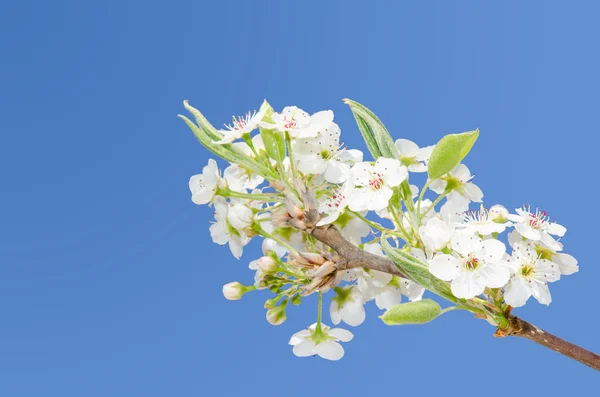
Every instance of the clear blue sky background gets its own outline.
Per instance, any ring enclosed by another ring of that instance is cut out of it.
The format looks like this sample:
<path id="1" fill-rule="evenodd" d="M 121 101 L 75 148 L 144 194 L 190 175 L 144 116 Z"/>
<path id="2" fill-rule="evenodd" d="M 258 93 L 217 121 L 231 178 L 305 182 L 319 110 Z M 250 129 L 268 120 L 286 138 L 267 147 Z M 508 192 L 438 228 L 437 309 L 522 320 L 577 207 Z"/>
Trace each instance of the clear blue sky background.
<path id="1" fill-rule="evenodd" d="M 387 328 L 377 319 L 378 309 L 370 303 L 367 322 L 357 329 L 342 361 L 333 363 L 315 358 L 296 359 L 286 344 L 290 335 L 315 320 L 315 300 L 289 311 L 289 321 L 276 328 L 264 321 L 264 292 L 230 303 L 221 296 L 221 286 L 230 280 L 252 281 L 246 263 L 258 256 L 258 244 L 250 245 L 239 262 L 209 239 L 210 210 L 192 205 L 187 185 L 189 176 L 201 171 L 209 156 L 176 115 L 183 111 L 182 100 L 188 99 L 218 125 L 268 99 L 277 109 L 294 103 L 310 112 L 333 108 L 348 145 L 364 148 L 343 98 L 348 96 L 374 109 L 395 136 L 431 145 L 443 135 L 480 127 L 482 135 L 467 160 L 490 204 L 502 203 L 511 209 L 525 203 L 541 206 L 570 230 L 563 242 L 580 261 L 581 271 L 550 286 L 555 301 L 549 308 L 533 302 L 517 312 L 545 329 L 599 352 L 597 287 L 600 271 L 597 256 L 598 93 L 600 89 L 597 16 L 598 2 L 373 2 L 339 1 L 46 2 L 4 1 L 0 7 L 0 174 L 0 396 L 183 396 L 252 394 L 302 396 L 338 392 L 347 395 L 432 395 L 447 392 L 464 396 L 503 396 L 512 393 L 552 396 L 592 389 L 600 378 L 593 370 L 523 339 L 494 340 L 492 327 L 464 313 L 452 312 L 425 326 Z"/>

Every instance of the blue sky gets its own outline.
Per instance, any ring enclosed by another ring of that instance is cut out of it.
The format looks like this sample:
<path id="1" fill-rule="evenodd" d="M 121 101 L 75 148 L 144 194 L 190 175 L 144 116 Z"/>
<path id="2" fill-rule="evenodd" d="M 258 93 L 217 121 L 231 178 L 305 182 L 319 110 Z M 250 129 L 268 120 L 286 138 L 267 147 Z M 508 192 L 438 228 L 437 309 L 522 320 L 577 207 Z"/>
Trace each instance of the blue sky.
<path id="1" fill-rule="evenodd" d="M 539 326 L 593 350 L 600 351 L 595 291 L 600 274 L 596 253 L 597 123 L 600 59 L 597 50 L 599 4 L 591 2 L 368 2 L 347 0 L 336 2 L 221 1 L 217 2 L 39 2 L 5 1 L 0 8 L 0 130 L 1 208 L 0 247 L 0 396 L 173 396 L 253 394 L 299 396 L 335 393 L 350 395 L 459 393 L 463 396 L 503 396 L 516 390 L 523 394 L 558 395 L 597 386 L 597 372 L 523 339 L 494 340 L 492 327 L 461 312 L 452 312 L 422 327 L 385 327 L 373 303 L 341 362 L 295 358 L 286 343 L 291 334 L 315 321 L 315 300 L 288 312 L 288 321 L 277 328 L 266 323 L 262 305 L 268 294 L 254 294 L 234 303 L 223 299 L 221 285 L 232 280 L 252 281 L 246 263 L 258 256 L 259 244 L 250 245 L 239 262 L 209 239 L 211 211 L 191 203 L 187 183 L 190 175 L 200 172 L 209 157 L 176 115 L 183 112 L 182 100 L 187 99 L 217 125 L 258 106 L 265 97 L 278 109 L 294 103 L 310 112 L 332 108 L 347 145 L 364 148 L 343 97 L 353 98 L 374 110 L 396 138 L 405 137 L 426 146 L 446 134 L 481 128 L 481 137 L 466 160 L 489 204 L 502 203 L 510 209 L 528 203 L 542 208 L 570 230 L 564 240 L 567 250 L 580 260 L 581 272 L 551 285 L 554 301 L 549 308 L 532 301 L 517 313 Z"/>

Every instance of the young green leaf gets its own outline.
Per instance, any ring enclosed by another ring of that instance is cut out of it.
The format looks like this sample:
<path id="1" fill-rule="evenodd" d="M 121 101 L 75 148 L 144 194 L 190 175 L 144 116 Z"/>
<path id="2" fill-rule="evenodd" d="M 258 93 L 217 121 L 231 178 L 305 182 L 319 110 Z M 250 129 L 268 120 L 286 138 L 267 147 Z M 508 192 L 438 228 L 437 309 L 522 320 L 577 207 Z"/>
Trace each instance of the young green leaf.
<path id="1" fill-rule="evenodd" d="M 286 153 L 286 146 L 284 136 L 282 132 L 276 130 L 259 127 L 261 136 L 267 153 L 269 157 L 279 162 L 284 160 Z M 262 121 L 269 123 L 273 122 L 271 117 L 274 111 L 270 104 L 265 100 L 262 105 L 260 111 L 266 110 L 265 114 Z"/>
<path id="2" fill-rule="evenodd" d="M 428 163 L 428 174 L 431 181 L 444 175 L 450 171 L 461 162 L 471 149 L 479 135 L 479 129 L 458 134 L 450 134 L 443 137 L 436 145 L 432 153 Z"/>
<path id="3" fill-rule="evenodd" d="M 430 299 L 424 299 L 420 301 L 397 304 L 386 311 L 383 315 L 379 316 L 386 325 L 424 324 L 431 321 L 437 317 L 442 313 L 442 309 L 438 303 Z"/>
<path id="4" fill-rule="evenodd" d="M 377 116 L 370 110 L 363 105 L 349 99 L 344 99 L 344 103 L 348 105 L 352 111 L 365 142 L 374 159 L 381 157 L 398 158 L 398 153 L 393 140 L 386 128 Z"/>

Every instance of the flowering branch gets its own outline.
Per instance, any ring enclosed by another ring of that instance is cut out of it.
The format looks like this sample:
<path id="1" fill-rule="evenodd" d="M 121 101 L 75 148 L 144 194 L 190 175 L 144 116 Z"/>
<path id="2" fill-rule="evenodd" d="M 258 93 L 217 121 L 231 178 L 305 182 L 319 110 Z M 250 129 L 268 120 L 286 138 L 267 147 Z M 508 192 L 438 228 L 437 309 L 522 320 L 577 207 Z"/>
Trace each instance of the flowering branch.
<path id="1" fill-rule="evenodd" d="M 498 337 L 515 336 L 521 337 L 532 341 L 582 363 L 600 372 L 600 355 L 594 353 L 547 332 L 526 321 L 515 316 L 508 316 L 505 329 L 498 328 L 494 336 Z M 316 227 L 311 234 L 320 241 L 335 250 L 345 260 L 338 270 L 343 270 L 358 267 L 380 271 L 394 275 L 406 277 L 391 260 L 377 256 L 361 250 L 345 239 L 335 227 Z"/>
<path id="2" fill-rule="evenodd" d="M 200 174 L 190 177 L 189 186 L 194 204 L 214 206 L 215 221 L 209 228 L 214 243 L 228 246 L 235 258 L 241 258 L 245 245 L 261 237 L 263 256 L 248 263 L 254 273 L 254 284 L 246 286 L 234 281 L 222 287 L 226 299 L 235 300 L 250 292 L 268 290 L 273 296 L 265 301 L 266 320 L 273 325 L 284 323 L 290 306 L 299 305 L 308 294 L 318 293 L 317 322 L 292 336 L 289 342 L 294 354 L 301 357 L 315 355 L 336 361 L 345 354 L 340 342 L 349 342 L 354 334 L 342 328 L 331 328 L 323 323 L 323 301 L 330 295 L 329 318 L 335 324 L 360 325 L 366 318 L 365 303 L 374 300 L 378 308 L 385 311 L 379 318 L 387 325 L 424 324 L 443 314 L 464 309 L 496 327 L 495 337 L 520 336 L 550 348 L 596 369 L 600 369 L 599 356 L 545 332 L 511 314 L 513 309 L 524 305 L 532 298 L 548 306 L 552 300 L 548 284 L 579 271 L 577 259 L 563 252 L 562 240 L 567 229 L 550 219 L 546 212 L 524 207 L 512 213 L 499 204 L 470 211 L 470 203 L 482 203 L 483 195 L 463 161 L 479 135 L 478 130 L 444 136 L 436 145 L 421 147 L 407 139 L 394 140 L 374 113 L 359 103 L 346 99 L 374 161 L 364 161 L 362 151 L 347 148 L 340 143 L 340 128 L 333 120 L 333 111 L 321 111 L 311 115 L 292 105 L 278 113 L 265 101 L 258 112 L 235 118 L 225 129 L 216 130 L 198 110 L 183 102 L 196 121 L 180 116 L 208 150 L 229 163 L 222 174 L 216 161 L 211 158 Z M 427 177 L 422 189 L 411 183 L 411 175 L 421 173 Z M 443 309 L 437 301 L 422 297 L 426 291 L 451 304 Z M 381 218 L 380 222 L 372 221 L 368 214 Z M 503 233 L 512 228 L 505 239 Z"/>

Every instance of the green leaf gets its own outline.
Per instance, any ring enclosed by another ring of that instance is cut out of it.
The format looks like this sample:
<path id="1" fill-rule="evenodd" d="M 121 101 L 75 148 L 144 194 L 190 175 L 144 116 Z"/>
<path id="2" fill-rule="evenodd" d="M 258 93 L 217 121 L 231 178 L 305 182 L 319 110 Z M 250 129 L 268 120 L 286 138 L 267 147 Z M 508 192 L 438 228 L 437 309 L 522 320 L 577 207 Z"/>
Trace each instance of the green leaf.
<path id="1" fill-rule="evenodd" d="M 388 325 L 423 324 L 431 321 L 437 317 L 442 313 L 442 309 L 438 303 L 430 299 L 422 299 L 424 300 L 414 302 L 402 303 L 394 306 L 387 310 L 383 315 L 379 316 L 387 326 Z"/>
<path id="2" fill-rule="evenodd" d="M 182 115 L 178 115 L 188 126 L 192 131 L 200 143 L 213 153 L 218 156 L 232 163 L 238 164 L 268 179 L 272 179 L 276 176 L 268 169 L 263 165 L 244 153 L 239 149 L 230 144 L 221 145 L 214 143 L 217 140 L 221 139 L 222 135 L 217 131 L 210 124 L 199 111 L 188 104 L 185 100 L 184 105 L 188 111 L 190 111 L 198 123 L 198 125 L 194 124 L 190 119 Z"/>
<path id="3" fill-rule="evenodd" d="M 259 127 L 260 133 L 267 153 L 269 157 L 279 162 L 284 161 L 286 154 L 286 147 L 284 133 L 277 130 Z M 263 117 L 262 121 L 269 123 L 274 123 L 271 117 L 274 111 L 270 104 L 265 100 L 262 105 L 260 111 L 266 110 L 265 116 Z"/>
<path id="4" fill-rule="evenodd" d="M 429 272 L 427 264 L 406 252 L 391 246 L 384 235 L 381 240 L 382 247 L 387 256 L 390 258 L 403 274 L 423 287 L 436 294 L 452 302 L 458 301 L 452 294 L 448 284 L 438 279 Z"/>
<path id="5" fill-rule="evenodd" d="M 389 133 L 381 121 L 373 112 L 363 105 L 349 99 L 344 99 L 344 103 L 348 105 L 353 113 L 360 131 L 368 148 L 375 160 L 380 157 L 395 158 L 399 158 L 399 156 L 393 140 Z"/>
<path id="6" fill-rule="evenodd" d="M 477 139 L 479 135 L 479 129 L 458 134 L 450 134 L 443 137 L 437 144 L 432 153 L 428 163 L 428 169 L 429 179 L 432 180 L 439 178 L 447 173 L 460 163 L 469 152 Z"/>

